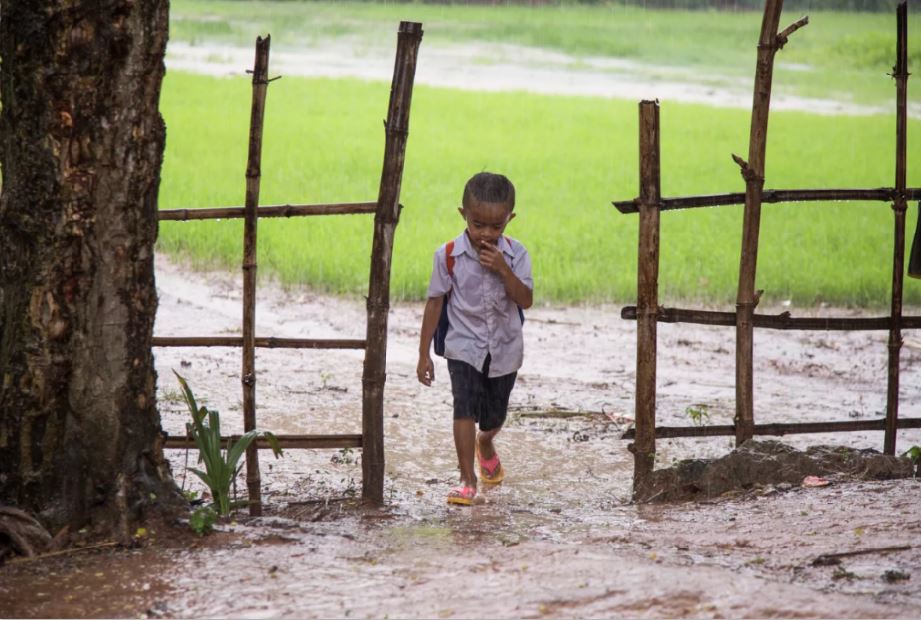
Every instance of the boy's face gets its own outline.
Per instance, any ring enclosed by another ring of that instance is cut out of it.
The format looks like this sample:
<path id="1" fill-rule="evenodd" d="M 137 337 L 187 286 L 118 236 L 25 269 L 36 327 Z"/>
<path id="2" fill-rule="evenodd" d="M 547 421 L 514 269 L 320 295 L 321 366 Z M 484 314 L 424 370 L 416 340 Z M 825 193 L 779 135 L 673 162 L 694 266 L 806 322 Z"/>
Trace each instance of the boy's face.
<path id="1" fill-rule="evenodd" d="M 467 224 L 467 232 L 469 237 L 478 251 L 482 249 L 484 245 L 496 245 L 506 226 L 515 216 L 509 207 L 507 203 L 495 203 L 479 201 L 471 197 L 467 206 L 458 209 Z"/>

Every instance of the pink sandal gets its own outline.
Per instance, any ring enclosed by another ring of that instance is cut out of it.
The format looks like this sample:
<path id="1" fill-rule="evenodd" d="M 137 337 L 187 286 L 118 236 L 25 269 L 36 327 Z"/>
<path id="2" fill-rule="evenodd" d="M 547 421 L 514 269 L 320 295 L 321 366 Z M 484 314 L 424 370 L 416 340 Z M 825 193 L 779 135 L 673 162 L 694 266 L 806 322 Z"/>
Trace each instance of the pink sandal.
<path id="1" fill-rule="evenodd" d="M 497 451 L 491 459 L 485 459 L 480 455 L 479 446 L 477 442 L 476 451 L 477 463 L 481 480 L 486 483 L 495 485 L 501 483 L 504 479 L 505 473 L 501 463 Z"/>
<path id="2" fill-rule="evenodd" d="M 447 500 L 448 504 L 467 505 L 473 505 L 475 501 L 477 492 L 475 487 L 461 486 L 463 487 L 458 487 L 449 492 Z"/>

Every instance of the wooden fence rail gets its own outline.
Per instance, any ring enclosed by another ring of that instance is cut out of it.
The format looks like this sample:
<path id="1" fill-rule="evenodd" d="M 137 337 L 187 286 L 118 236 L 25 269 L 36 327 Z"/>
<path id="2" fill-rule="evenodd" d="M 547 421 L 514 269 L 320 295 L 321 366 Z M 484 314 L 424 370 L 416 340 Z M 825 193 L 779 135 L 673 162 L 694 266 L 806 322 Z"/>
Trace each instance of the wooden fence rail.
<path id="1" fill-rule="evenodd" d="M 362 434 L 292 435 L 276 434 L 279 445 L 282 449 L 327 449 L 362 448 Z M 195 448 L 195 443 L 191 438 L 184 436 L 171 436 L 165 442 L 165 448 L 182 449 Z M 225 447 L 230 443 L 239 441 L 241 435 L 231 435 L 221 438 Z M 265 439 L 260 439 L 252 443 L 259 449 L 271 449 L 270 445 Z"/>
<path id="2" fill-rule="evenodd" d="M 639 103 L 640 191 L 637 199 L 612 202 L 621 213 L 639 213 L 637 305 L 623 308 L 621 317 L 637 321 L 637 352 L 635 428 L 625 433 L 623 439 L 636 439 L 630 448 L 634 453 L 634 497 L 641 500 L 653 467 L 656 438 L 735 435 L 737 446 L 756 434 L 779 435 L 794 433 L 847 432 L 862 430 L 884 430 L 884 453 L 894 454 L 898 428 L 921 428 L 921 419 L 899 419 L 899 356 L 902 343 L 901 330 L 921 328 L 921 317 L 902 317 L 902 299 L 904 279 L 905 212 L 908 200 L 921 200 L 921 189 L 906 187 L 907 117 L 907 2 L 901 3 L 897 10 L 897 57 L 892 76 L 896 82 L 896 145 L 894 186 L 872 189 L 830 189 L 764 190 L 765 161 L 774 56 L 787 42 L 789 35 L 809 23 L 805 16 L 777 33 L 784 0 L 766 0 L 758 48 L 749 145 L 748 162 L 733 154 L 746 185 L 746 192 L 662 199 L 659 192 L 659 102 L 644 101 Z M 772 315 L 754 314 L 761 293 L 755 288 L 761 205 L 766 202 L 855 201 L 890 201 L 894 215 L 894 241 L 890 315 L 885 317 L 853 318 L 792 317 L 788 312 Z M 787 330 L 889 330 L 886 418 L 864 421 L 754 424 L 753 333 L 754 327 Z M 658 307 L 659 215 L 663 210 L 744 204 L 739 278 L 735 313 Z M 655 427 L 656 322 L 679 322 L 736 327 L 736 414 L 732 425 L 689 427 Z M 920 266 L 921 258 L 913 257 Z"/>
<path id="3" fill-rule="evenodd" d="M 362 349 L 366 348 L 366 341 L 357 339 L 310 339 L 266 337 L 255 337 L 252 342 L 252 346 L 259 348 L 282 349 Z M 247 346 L 242 337 L 226 336 L 214 336 L 210 337 L 153 337 L 153 346 L 164 347 L 240 347 Z"/>
<path id="4" fill-rule="evenodd" d="M 885 431 L 887 422 L 884 418 L 869 420 L 816 422 L 755 424 L 754 431 L 755 435 L 782 436 L 788 434 L 798 434 L 869 431 Z M 702 437 L 735 435 L 735 425 L 706 425 L 704 426 L 667 427 L 656 426 L 655 431 L 655 438 Z M 915 418 L 902 418 L 897 421 L 898 428 L 903 429 L 921 428 L 921 419 Z M 622 434 L 622 439 L 633 439 L 635 435 L 635 429 L 629 429 Z"/>
<path id="5" fill-rule="evenodd" d="M 366 202 L 364 203 L 316 204 L 306 205 L 278 205 L 257 207 L 256 212 L 258 218 L 308 216 L 362 214 L 375 214 L 378 203 Z M 245 217 L 245 207 L 219 207 L 214 208 L 163 210 L 159 212 L 159 221 L 182 221 L 220 219 L 232 219 Z"/>
<path id="6" fill-rule="evenodd" d="M 891 202 L 896 199 L 898 191 L 894 188 L 854 189 L 836 189 L 762 190 L 762 203 L 830 202 L 849 201 L 868 201 Z M 658 205 L 660 211 L 707 207 L 739 205 L 745 204 L 745 193 L 731 193 L 685 197 L 661 198 Z M 638 199 L 611 202 L 622 214 L 638 213 Z M 904 190 L 905 200 L 921 200 L 921 188 L 911 188 Z"/>
<path id="7" fill-rule="evenodd" d="M 755 327 L 781 330 L 851 331 L 890 330 L 893 321 L 891 316 L 879 317 L 833 318 L 829 317 L 809 317 L 793 318 L 787 311 L 777 315 L 754 314 L 752 318 Z M 669 323 L 683 323 L 722 326 L 735 326 L 737 313 L 661 307 L 655 313 L 658 322 Z M 921 328 L 921 317 L 901 317 L 902 328 L 917 329 Z M 637 306 L 625 306 L 621 312 L 621 318 L 628 320 L 637 320 L 638 315 Z"/>

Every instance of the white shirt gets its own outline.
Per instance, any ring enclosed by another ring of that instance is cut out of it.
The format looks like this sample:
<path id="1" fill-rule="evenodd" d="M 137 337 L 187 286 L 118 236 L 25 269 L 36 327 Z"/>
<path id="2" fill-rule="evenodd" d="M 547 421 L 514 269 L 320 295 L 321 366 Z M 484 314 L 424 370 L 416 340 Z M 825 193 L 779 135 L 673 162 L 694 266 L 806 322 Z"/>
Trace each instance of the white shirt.
<path id="1" fill-rule="evenodd" d="M 487 354 L 491 355 L 489 377 L 499 377 L 516 371 L 521 367 L 523 359 L 522 323 L 517 305 L 507 294 L 500 275 L 480 265 L 478 253 L 471 245 L 465 230 L 455 239 L 452 254 L 455 259 L 452 277 L 448 273 L 445 243 L 435 252 L 432 274 L 428 290 L 429 299 L 451 293 L 447 299 L 449 326 L 445 343 L 445 357 L 465 362 L 482 371 Z M 504 236 L 499 239 L 497 246 L 514 273 L 524 285 L 533 290 L 531 259 L 526 249 L 520 242 Z"/>

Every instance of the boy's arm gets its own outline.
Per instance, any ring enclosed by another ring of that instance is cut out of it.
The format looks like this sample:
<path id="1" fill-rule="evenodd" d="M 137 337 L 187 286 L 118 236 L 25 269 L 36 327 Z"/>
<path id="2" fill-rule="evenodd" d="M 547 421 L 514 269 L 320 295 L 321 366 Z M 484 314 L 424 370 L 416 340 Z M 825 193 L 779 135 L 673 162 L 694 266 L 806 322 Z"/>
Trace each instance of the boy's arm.
<path id="1" fill-rule="evenodd" d="M 485 245 L 480 252 L 480 261 L 483 266 L 497 273 L 502 279 L 508 296 L 519 306 L 523 309 L 529 309 L 533 303 L 533 292 L 513 271 L 498 248 L 493 245 Z"/>
<path id="2" fill-rule="evenodd" d="M 417 366 L 417 379 L 426 386 L 431 386 L 434 376 L 434 365 L 430 353 L 431 345 L 440 317 L 445 296 L 430 297 L 425 305 L 420 335 L 419 360 Z"/>
<path id="3" fill-rule="evenodd" d="M 523 309 L 527 309 L 531 307 L 533 303 L 533 291 L 522 282 L 514 273 L 509 266 L 504 271 L 500 272 L 508 296 L 519 306 Z"/>

